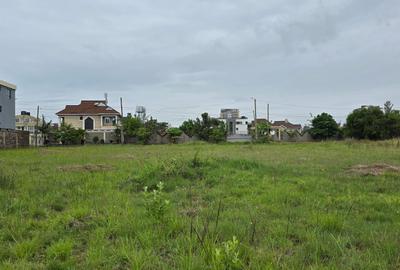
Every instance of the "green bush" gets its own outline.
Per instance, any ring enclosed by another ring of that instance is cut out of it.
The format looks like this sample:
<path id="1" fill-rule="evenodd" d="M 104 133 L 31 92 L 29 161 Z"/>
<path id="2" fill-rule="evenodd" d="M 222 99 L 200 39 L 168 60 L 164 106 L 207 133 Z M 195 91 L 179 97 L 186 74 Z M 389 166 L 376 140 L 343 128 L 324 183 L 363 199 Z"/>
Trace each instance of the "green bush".
<path id="1" fill-rule="evenodd" d="M 153 218 L 157 223 L 160 222 L 160 223 L 165 221 L 167 211 L 168 211 L 170 203 L 169 200 L 166 199 L 163 191 L 164 185 L 162 182 L 159 182 L 156 189 L 149 191 L 149 188 L 146 186 L 144 190 L 145 199 L 145 203 L 147 214 Z"/>
<path id="2" fill-rule="evenodd" d="M 58 131 L 57 129 L 56 135 L 56 139 L 60 141 L 63 144 L 68 145 L 81 144 L 84 142 L 85 132 L 83 129 L 76 129 L 71 126 L 72 125 L 62 124 Z"/>
<path id="3" fill-rule="evenodd" d="M 99 137 L 98 136 L 94 136 L 93 139 L 93 143 L 97 144 L 99 141 Z"/>

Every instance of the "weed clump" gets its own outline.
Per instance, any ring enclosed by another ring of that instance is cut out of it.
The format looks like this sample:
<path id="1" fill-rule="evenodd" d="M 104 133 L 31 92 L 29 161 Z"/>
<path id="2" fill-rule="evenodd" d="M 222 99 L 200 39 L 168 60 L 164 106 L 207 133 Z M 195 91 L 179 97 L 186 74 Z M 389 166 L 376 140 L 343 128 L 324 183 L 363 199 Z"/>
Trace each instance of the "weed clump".
<path id="1" fill-rule="evenodd" d="M 240 255 L 239 246 L 240 244 L 235 235 L 232 239 L 222 243 L 222 247 L 215 248 L 214 253 L 213 259 L 214 269 L 223 269 L 236 270 L 243 269 L 243 264 Z"/>
<path id="2" fill-rule="evenodd" d="M 5 173 L 0 172 L 0 189 L 7 190 L 13 190 L 15 187 L 15 181 L 14 177 L 7 175 L 3 174 Z"/>
<path id="3" fill-rule="evenodd" d="M 210 167 L 210 162 L 200 159 L 197 154 L 191 160 L 173 158 L 153 164 L 146 164 L 140 172 L 129 179 L 119 184 L 119 188 L 123 189 L 127 188 L 134 192 L 141 192 L 146 186 L 149 191 L 157 189 L 158 183 L 162 182 L 168 186 L 163 186 L 167 192 L 173 185 L 170 183 L 179 181 L 179 184 L 186 182 L 192 182 L 204 179 L 208 168 Z"/>
<path id="4" fill-rule="evenodd" d="M 162 222 L 165 221 L 167 212 L 169 210 L 170 202 L 170 201 L 165 198 L 165 194 L 163 192 L 164 185 L 161 181 L 157 185 L 157 189 L 155 189 L 151 191 L 148 190 L 148 187 L 145 187 L 144 191 L 145 201 L 145 205 L 148 216 L 152 217 L 152 218 L 158 222 Z"/>

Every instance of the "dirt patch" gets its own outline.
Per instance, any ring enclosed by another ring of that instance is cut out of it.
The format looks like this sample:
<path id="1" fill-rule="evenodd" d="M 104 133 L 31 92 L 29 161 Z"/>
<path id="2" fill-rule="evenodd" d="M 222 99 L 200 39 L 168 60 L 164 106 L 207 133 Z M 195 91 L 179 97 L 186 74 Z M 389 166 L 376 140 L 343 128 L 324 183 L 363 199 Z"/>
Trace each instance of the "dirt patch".
<path id="1" fill-rule="evenodd" d="M 60 170 L 66 172 L 88 172 L 107 171 L 108 171 L 114 168 L 110 165 L 102 164 L 87 164 L 83 165 L 71 165 L 61 166 L 57 168 Z"/>
<path id="2" fill-rule="evenodd" d="M 391 165 L 387 164 L 373 164 L 371 165 L 356 165 L 351 167 L 348 171 L 349 173 L 353 173 L 364 176 L 378 176 L 388 172 L 395 173 L 400 173 L 400 167 L 398 166 Z"/>

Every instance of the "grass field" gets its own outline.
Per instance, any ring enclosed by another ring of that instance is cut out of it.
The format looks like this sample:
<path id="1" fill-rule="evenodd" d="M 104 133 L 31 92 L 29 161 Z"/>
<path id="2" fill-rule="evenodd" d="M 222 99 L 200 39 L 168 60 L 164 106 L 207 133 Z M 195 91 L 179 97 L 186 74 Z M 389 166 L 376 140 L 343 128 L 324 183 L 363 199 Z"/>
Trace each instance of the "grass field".
<path id="1" fill-rule="evenodd" d="M 395 166 L 400 166 L 400 149 L 395 142 L 367 143 L 332 143 L 244 145 L 217 145 L 199 144 L 155 146 L 119 145 L 8 150 L 0 151 L 0 269 L 400 269 L 400 175 Z M 355 165 L 392 164 L 384 170 L 380 167 L 354 167 Z M 157 186 L 160 181 L 165 186 L 161 192 Z"/>

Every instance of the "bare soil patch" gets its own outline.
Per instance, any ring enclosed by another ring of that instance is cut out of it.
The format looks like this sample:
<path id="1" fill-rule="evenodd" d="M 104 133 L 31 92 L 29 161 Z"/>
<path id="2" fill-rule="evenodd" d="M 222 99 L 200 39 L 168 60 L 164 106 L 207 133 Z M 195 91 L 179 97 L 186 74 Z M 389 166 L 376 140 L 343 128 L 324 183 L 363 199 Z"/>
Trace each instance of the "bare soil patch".
<path id="1" fill-rule="evenodd" d="M 83 165 L 71 165 L 61 166 L 60 165 L 59 170 L 66 172 L 88 172 L 107 171 L 108 171 L 114 168 L 110 165 L 102 164 L 87 164 Z"/>
<path id="2" fill-rule="evenodd" d="M 395 173 L 400 173 L 400 167 L 398 166 L 391 165 L 387 164 L 378 164 L 366 165 L 358 164 L 360 165 L 355 165 L 351 167 L 348 171 L 348 172 L 358 174 L 364 176 L 378 176 L 388 172 Z"/>

